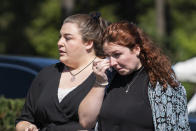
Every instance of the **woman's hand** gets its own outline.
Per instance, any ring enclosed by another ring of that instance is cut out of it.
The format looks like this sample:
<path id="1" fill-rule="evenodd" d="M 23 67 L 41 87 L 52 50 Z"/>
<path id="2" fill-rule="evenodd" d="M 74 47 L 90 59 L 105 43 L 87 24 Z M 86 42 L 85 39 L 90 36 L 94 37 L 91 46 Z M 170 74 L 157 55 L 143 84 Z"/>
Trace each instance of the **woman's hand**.
<path id="1" fill-rule="evenodd" d="M 106 73 L 105 73 L 106 71 L 110 66 L 109 60 L 107 59 L 98 59 L 100 58 L 96 59 L 93 63 L 93 70 L 96 76 L 96 84 L 105 86 L 106 85 L 108 84 L 108 79 Z"/>
<path id="2" fill-rule="evenodd" d="M 20 122 L 16 124 L 16 131 L 38 131 L 38 128 L 36 127 L 37 126 L 27 121 L 20 121 Z"/>
<path id="3" fill-rule="evenodd" d="M 38 128 L 35 126 L 37 125 L 31 124 L 29 126 L 25 128 L 25 131 L 38 131 Z"/>

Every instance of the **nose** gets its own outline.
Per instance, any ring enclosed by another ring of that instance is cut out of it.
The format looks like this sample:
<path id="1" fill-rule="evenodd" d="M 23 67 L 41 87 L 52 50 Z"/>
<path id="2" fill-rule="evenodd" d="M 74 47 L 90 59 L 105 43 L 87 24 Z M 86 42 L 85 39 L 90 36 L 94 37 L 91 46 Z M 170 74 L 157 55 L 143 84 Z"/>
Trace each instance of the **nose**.
<path id="1" fill-rule="evenodd" d="M 57 44 L 59 47 L 64 46 L 63 40 L 62 37 L 60 37 L 57 43 Z"/>
<path id="2" fill-rule="evenodd" d="M 117 62 L 115 58 L 111 57 L 110 58 L 110 66 L 114 67 L 115 66 L 117 65 Z"/>

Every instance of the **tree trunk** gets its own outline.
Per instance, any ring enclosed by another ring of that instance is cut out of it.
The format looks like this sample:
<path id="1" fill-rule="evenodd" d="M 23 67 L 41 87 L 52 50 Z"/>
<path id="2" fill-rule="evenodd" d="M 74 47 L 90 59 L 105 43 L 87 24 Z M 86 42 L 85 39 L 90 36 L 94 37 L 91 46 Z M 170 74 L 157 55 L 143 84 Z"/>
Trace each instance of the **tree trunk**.
<path id="1" fill-rule="evenodd" d="M 165 36 L 166 32 L 165 28 L 166 30 L 165 17 L 165 0 L 155 0 L 156 2 L 156 16 L 157 30 L 158 36 L 161 38 Z"/>
<path id="2" fill-rule="evenodd" d="M 75 2 L 75 0 L 61 0 L 62 15 L 62 20 L 63 20 L 68 16 L 72 14 L 74 8 Z"/>

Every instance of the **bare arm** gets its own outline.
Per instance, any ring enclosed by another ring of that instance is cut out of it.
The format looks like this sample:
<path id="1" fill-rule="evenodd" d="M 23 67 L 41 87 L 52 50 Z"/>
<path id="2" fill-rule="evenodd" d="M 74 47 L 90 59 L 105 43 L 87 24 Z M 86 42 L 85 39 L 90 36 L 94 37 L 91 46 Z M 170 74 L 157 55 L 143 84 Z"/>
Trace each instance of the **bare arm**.
<path id="1" fill-rule="evenodd" d="M 105 73 L 105 71 L 108 67 L 109 69 L 109 61 L 107 60 L 102 60 L 98 59 L 100 60 L 94 61 L 93 66 L 93 70 L 96 76 L 96 81 L 94 86 L 83 100 L 80 104 L 79 106 L 79 110 L 78 111 L 80 124 L 85 128 L 92 128 L 95 124 L 97 120 L 98 115 L 100 111 L 102 104 L 105 92 L 105 87 L 108 83 L 108 79 Z"/>
<path id="2" fill-rule="evenodd" d="M 20 122 L 16 124 L 16 131 L 38 131 L 37 127 L 35 127 L 37 126 L 27 121 L 20 121 Z"/>
<path id="3" fill-rule="evenodd" d="M 93 87 L 88 94 L 83 100 L 79 106 L 79 112 L 78 110 L 80 123 L 84 128 L 91 128 L 95 125 L 97 118 L 98 115 L 100 111 L 104 95 L 105 91 L 106 90 L 102 87 L 98 88 L 100 87 Z"/>

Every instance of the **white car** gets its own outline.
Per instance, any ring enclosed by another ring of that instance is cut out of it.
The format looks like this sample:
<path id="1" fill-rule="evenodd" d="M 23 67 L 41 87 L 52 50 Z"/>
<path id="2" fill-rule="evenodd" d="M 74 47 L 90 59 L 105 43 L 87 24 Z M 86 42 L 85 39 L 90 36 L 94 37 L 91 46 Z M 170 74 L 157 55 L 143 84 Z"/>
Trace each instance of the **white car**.
<path id="1" fill-rule="evenodd" d="M 183 81 L 189 82 L 196 83 L 196 57 L 194 57 L 185 61 L 179 62 L 174 65 L 173 68 L 178 80 Z M 187 106 L 188 108 L 189 118 L 191 129 L 192 131 L 196 131 L 196 92 L 188 103 Z"/>

